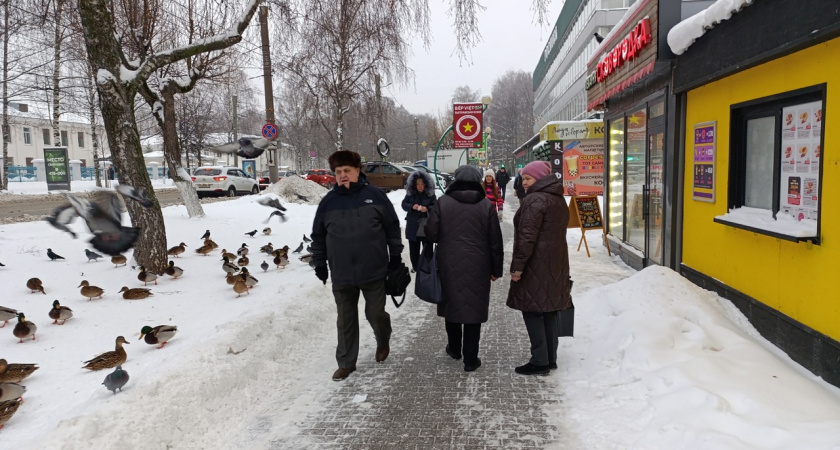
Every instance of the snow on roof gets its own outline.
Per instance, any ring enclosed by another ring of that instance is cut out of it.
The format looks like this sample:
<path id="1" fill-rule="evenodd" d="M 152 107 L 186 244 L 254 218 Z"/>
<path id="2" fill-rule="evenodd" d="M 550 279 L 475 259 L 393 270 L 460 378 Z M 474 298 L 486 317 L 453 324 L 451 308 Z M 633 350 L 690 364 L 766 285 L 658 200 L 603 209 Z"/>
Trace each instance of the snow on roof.
<path id="1" fill-rule="evenodd" d="M 738 12 L 745 7 L 753 3 L 753 0 L 718 0 L 704 10 L 682 21 L 673 27 L 668 33 L 667 38 L 669 46 L 674 54 L 679 55 L 683 53 L 699 38 L 708 30 L 721 22 L 730 18 L 732 14 Z"/>
<path id="2" fill-rule="evenodd" d="M 22 99 L 11 99 L 9 103 L 9 116 L 50 121 L 52 121 L 52 111 L 45 102 L 36 100 Z M 90 124 L 89 114 L 80 114 L 73 112 L 65 111 L 61 112 L 58 122 L 84 124 Z M 21 104 L 26 105 L 27 111 L 23 112 L 18 109 Z M 62 104 L 61 109 L 65 109 L 68 105 Z"/>

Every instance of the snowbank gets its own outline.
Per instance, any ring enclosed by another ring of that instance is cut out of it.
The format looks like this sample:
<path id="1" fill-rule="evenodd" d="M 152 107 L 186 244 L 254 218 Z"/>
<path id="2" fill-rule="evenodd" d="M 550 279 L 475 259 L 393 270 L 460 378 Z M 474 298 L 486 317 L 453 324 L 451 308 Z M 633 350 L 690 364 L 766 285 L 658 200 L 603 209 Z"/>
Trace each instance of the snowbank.
<path id="1" fill-rule="evenodd" d="M 291 203 L 317 205 L 326 194 L 328 190 L 316 183 L 297 176 L 288 176 L 269 186 L 262 192 L 274 194 Z"/>

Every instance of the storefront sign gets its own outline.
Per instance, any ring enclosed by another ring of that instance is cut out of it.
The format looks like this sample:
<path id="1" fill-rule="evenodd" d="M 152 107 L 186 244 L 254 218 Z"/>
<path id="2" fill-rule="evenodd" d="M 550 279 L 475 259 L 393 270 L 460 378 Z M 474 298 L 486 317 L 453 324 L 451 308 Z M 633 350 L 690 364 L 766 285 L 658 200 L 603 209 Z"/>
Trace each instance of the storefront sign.
<path id="1" fill-rule="evenodd" d="M 650 19 L 646 17 L 640 21 L 636 25 L 625 38 L 616 45 L 598 64 L 596 70 L 596 81 L 600 83 L 613 73 L 627 61 L 635 59 L 642 49 L 652 42 Z"/>
<path id="2" fill-rule="evenodd" d="M 611 256 L 609 245 L 604 228 L 600 205 L 597 196 L 573 196 L 569 205 L 570 215 L 568 228 L 577 227 L 581 228 L 581 238 L 577 249 L 579 252 L 581 244 L 585 244 L 588 257 L 591 256 L 589 251 L 588 244 L 586 240 L 585 231 L 596 229 L 601 229 L 608 254 Z"/>
<path id="3" fill-rule="evenodd" d="M 808 219 L 817 220 L 819 211 L 819 196 L 822 122 L 823 110 L 821 101 L 785 107 L 782 111 L 781 174 L 779 199 L 780 203 L 780 213 L 786 213 L 798 220 Z"/>
<path id="4" fill-rule="evenodd" d="M 693 184 L 692 199 L 714 203 L 715 201 L 715 154 L 716 132 L 716 122 L 711 122 L 699 123 L 694 125 L 693 168 Z"/>
<path id="5" fill-rule="evenodd" d="M 479 148 L 483 147 L 482 119 L 483 107 L 482 103 L 456 103 L 453 105 L 454 141 L 454 148 L 458 149 L 471 148 Z"/>
<path id="6" fill-rule="evenodd" d="M 603 139 L 604 135 L 604 125 L 603 121 L 598 120 L 596 121 L 559 121 L 547 123 L 540 131 L 540 137 L 541 141 L 559 141 L 569 139 Z"/>
<path id="7" fill-rule="evenodd" d="M 70 177 L 69 164 L 66 147 L 59 147 L 55 148 L 44 148 L 45 162 L 45 169 L 48 188 L 48 191 L 57 190 L 70 190 Z"/>

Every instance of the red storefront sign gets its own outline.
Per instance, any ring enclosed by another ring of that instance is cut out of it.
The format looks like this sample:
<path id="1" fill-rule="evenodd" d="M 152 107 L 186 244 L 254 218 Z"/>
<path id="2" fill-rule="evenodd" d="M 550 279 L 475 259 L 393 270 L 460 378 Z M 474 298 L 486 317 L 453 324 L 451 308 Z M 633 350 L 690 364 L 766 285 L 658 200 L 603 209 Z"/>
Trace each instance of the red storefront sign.
<path id="1" fill-rule="evenodd" d="M 483 107 L 482 103 L 456 103 L 453 105 L 454 121 L 454 128 L 455 134 L 453 147 L 457 149 L 470 148 L 479 148 L 483 147 L 482 120 Z"/>
<path id="2" fill-rule="evenodd" d="M 641 51 L 641 50 L 652 42 L 650 22 L 649 18 L 645 17 L 632 29 L 630 33 L 609 52 L 598 64 L 596 70 L 596 81 L 601 82 L 623 65 L 625 61 L 633 60 Z"/>

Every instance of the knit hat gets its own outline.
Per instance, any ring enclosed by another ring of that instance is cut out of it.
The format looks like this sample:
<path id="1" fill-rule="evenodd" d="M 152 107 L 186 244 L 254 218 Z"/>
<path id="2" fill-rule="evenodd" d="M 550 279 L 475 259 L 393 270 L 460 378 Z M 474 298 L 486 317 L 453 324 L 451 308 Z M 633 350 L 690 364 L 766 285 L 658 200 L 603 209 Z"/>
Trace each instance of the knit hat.
<path id="1" fill-rule="evenodd" d="M 550 174 L 551 172 L 551 167 L 548 161 L 533 161 L 525 166 L 522 170 L 521 174 L 523 176 L 527 175 L 530 176 L 536 180 L 538 180 Z"/>
<path id="2" fill-rule="evenodd" d="M 480 183 L 482 180 L 482 175 L 479 169 L 473 166 L 467 165 L 462 165 L 455 170 L 454 175 L 456 181 L 460 181 Z"/>
<path id="3" fill-rule="evenodd" d="M 485 178 L 488 176 L 493 177 L 491 178 L 495 179 L 495 174 L 493 170 L 492 169 L 488 169 L 484 172 L 484 176 Z"/>
<path id="4" fill-rule="evenodd" d="M 355 152 L 347 150 L 341 150 L 335 152 L 329 156 L 328 160 L 331 170 L 334 171 L 336 167 L 345 166 L 349 166 L 359 168 L 361 167 L 361 158 L 359 154 Z"/>

